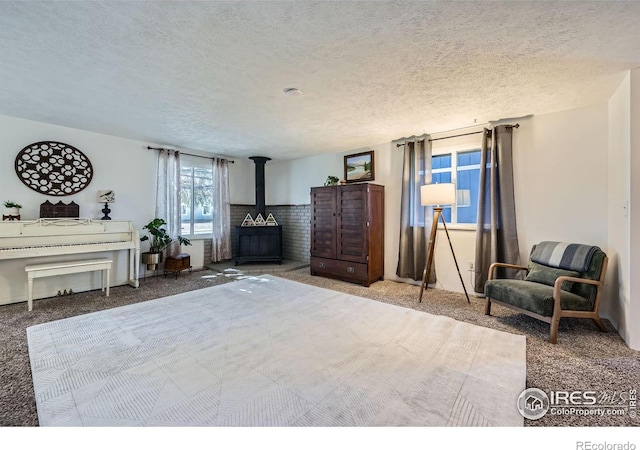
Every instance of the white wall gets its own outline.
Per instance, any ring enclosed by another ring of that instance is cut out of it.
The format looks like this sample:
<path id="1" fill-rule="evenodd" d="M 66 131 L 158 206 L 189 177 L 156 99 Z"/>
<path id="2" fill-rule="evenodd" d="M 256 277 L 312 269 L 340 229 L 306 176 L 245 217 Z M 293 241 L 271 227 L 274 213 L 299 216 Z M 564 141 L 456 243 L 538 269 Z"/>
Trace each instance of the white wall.
<path id="1" fill-rule="evenodd" d="M 608 300 L 602 306 L 602 314 L 608 317 L 628 343 L 630 335 L 624 311 L 630 311 L 630 256 L 629 252 L 630 236 L 630 217 L 628 211 L 630 188 L 630 75 L 627 75 L 609 101 L 608 110 L 609 115 L 608 120 L 609 137 L 608 148 L 608 204 L 607 210 L 608 224 L 609 264 L 605 296 Z"/>
<path id="2" fill-rule="evenodd" d="M 233 158 L 234 163 L 229 165 L 229 178 L 230 200 L 231 204 L 246 204 L 255 205 L 255 163 L 247 158 Z M 272 186 L 270 171 L 272 162 L 268 162 L 265 168 L 265 185 Z"/>
<path id="3" fill-rule="evenodd" d="M 112 210 L 111 217 L 115 220 L 132 220 L 138 225 L 147 223 L 153 214 L 155 206 L 155 189 L 156 153 L 146 149 L 147 143 L 69 128 L 0 115 L 0 151 L 3 155 L 0 159 L 0 191 L 4 200 L 14 200 L 23 205 L 21 212 L 23 219 L 34 219 L 39 217 L 39 205 L 48 199 L 52 203 L 73 201 L 80 205 L 80 217 L 100 218 L 103 205 L 97 202 L 97 191 L 103 189 L 114 189 L 116 196 L 116 202 L 110 206 Z M 47 140 L 64 142 L 77 148 L 90 159 L 94 172 L 93 179 L 87 188 L 74 195 L 58 197 L 44 195 L 31 190 L 20 181 L 15 173 L 14 166 L 15 157 L 24 147 L 33 143 Z"/>
<path id="4" fill-rule="evenodd" d="M 343 160 L 344 153 L 333 154 L 316 156 L 280 162 L 270 168 L 277 167 L 277 173 L 279 177 L 272 185 L 271 192 L 267 194 L 271 199 L 266 203 L 281 204 L 310 204 L 310 188 L 316 186 L 322 186 L 329 175 L 335 176 L 340 179 L 344 179 Z M 364 152 L 369 149 L 360 149 Z M 376 152 L 375 158 L 379 157 Z"/>
<path id="5" fill-rule="evenodd" d="M 97 190 L 114 189 L 117 201 L 110 206 L 112 211 L 110 215 L 113 220 L 131 220 L 138 231 L 153 217 L 155 208 L 156 152 L 146 150 L 148 143 L 0 115 L 0 183 L 1 201 L 12 200 L 22 204 L 21 219 L 26 220 L 39 218 L 39 205 L 48 199 L 51 203 L 75 201 L 80 207 L 80 217 L 100 219 L 103 205 L 97 202 Z M 48 140 L 66 143 L 82 151 L 91 161 L 94 172 L 93 179 L 87 188 L 74 195 L 59 197 L 48 196 L 31 190 L 20 181 L 15 173 L 14 166 L 15 157 L 23 148 L 35 142 Z M 78 259 L 78 255 L 63 257 L 47 257 L 11 260 L 0 260 L 0 304 L 27 300 L 25 265 L 56 260 Z M 58 290 L 72 289 L 76 292 L 100 288 L 100 279 L 96 272 L 35 280 L 34 299 L 55 295 Z M 126 284 L 128 261 L 126 251 L 91 254 L 91 257 L 108 257 L 114 259 L 114 269 L 112 273 L 112 285 Z"/>
<path id="6" fill-rule="evenodd" d="M 630 261 L 628 282 L 630 286 L 629 292 L 630 304 L 630 310 L 625 315 L 629 337 L 627 343 L 631 348 L 640 349 L 640 279 L 638 275 L 640 271 L 640 175 L 640 130 L 638 126 L 640 122 L 640 69 L 635 69 L 630 72 L 630 124 L 634 124 L 630 130 L 630 162 L 629 166 L 630 188 L 629 206 L 630 228 L 630 234 L 629 257 Z"/>
<path id="7" fill-rule="evenodd" d="M 607 251 L 608 226 L 606 217 L 607 191 L 607 158 L 608 136 L 607 130 L 608 110 L 606 104 L 591 107 L 532 117 L 521 121 L 521 127 L 514 132 L 514 171 L 517 221 L 522 258 L 525 262 L 532 245 L 543 240 L 568 241 L 596 245 Z"/>

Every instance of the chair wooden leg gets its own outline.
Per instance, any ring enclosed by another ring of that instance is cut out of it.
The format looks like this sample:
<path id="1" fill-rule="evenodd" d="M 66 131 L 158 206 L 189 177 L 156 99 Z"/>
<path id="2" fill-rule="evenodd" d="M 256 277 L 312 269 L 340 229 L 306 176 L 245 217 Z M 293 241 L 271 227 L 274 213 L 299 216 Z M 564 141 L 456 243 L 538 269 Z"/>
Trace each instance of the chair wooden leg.
<path id="1" fill-rule="evenodd" d="M 598 318 L 592 318 L 593 321 L 599 329 L 599 330 L 603 332 L 607 332 L 608 330 L 602 321 L 601 318 L 597 317 Z"/>
<path id="2" fill-rule="evenodd" d="M 423 273 L 423 279 L 420 290 L 419 299 L 419 303 L 421 303 L 424 292 L 427 288 L 428 284 L 428 276 L 425 268 L 425 270 Z"/>
<path id="3" fill-rule="evenodd" d="M 491 315 L 491 299 L 488 297 L 487 296 L 485 307 L 485 315 Z"/>
<path id="4" fill-rule="evenodd" d="M 550 328 L 549 342 L 553 344 L 557 344 L 558 331 L 560 318 L 558 317 L 557 319 L 555 318 L 551 321 Z"/>

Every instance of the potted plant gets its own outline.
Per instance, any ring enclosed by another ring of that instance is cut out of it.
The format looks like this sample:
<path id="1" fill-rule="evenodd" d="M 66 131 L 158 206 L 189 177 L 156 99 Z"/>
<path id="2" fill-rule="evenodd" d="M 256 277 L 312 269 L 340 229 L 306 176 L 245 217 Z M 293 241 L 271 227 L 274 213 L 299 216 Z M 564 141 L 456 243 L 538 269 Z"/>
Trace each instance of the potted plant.
<path id="1" fill-rule="evenodd" d="M 338 177 L 333 176 L 329 175 L 331 176 L 328 176 L 326 182 L 325 180 L 324 186 L 334 186 L 338 185 L 339 179 Z"/>
<path id="2" fill-rule="evenodd" d="M 20 215 L 20 210 L 22 207 L 22 205 L 18 203 L 11 201 L 5 201 L 4 204 L 6 215 L 16 216 Z"/>
<path id="3" fill-rule="evenodd" d="M 169 235 L 165 228 L 166 222 L 164 219 L 156 218 L 143 227 L 147 234 L 140 238 L 141 241 L 149 241 L 150 245 L 149 252 L 142 253 L 142 262 L 147 265 L 147 270 L 155 270 L 157 265 L 161 260 L 161 254 L 170 244 L 176 240 Z M 191 241 L 178 235 L 177 240 L 182 245 L 191 245 Z"/>

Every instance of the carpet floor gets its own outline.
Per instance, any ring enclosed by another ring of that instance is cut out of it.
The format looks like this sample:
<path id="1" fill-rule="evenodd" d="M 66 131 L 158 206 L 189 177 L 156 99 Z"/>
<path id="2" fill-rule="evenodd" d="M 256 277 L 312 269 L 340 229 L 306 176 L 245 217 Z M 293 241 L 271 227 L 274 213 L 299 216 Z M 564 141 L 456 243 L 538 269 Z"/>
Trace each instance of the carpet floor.
<path id="1" fill-rule="evenodd" d="M 426 291 L 422 304 L 417 302 L 420 287 L 391 281 L 379 281 L 368 288 L 335 280 L 311 276 L 307 268 L 277 274 L 277 276 L 366 298 L 447 317 L 493 329 L 526 336 L 527 386 L 545 390 L 590 390 L 609 395 L 618 395 L 640 386 L 640 352 L 629 349 L 619 335 L 613 330 L 606 333 L 599 332 L 590 320 L 562 319 L 557 345 L 547 343 L 549 325 L 495 305 L 490 317 L 483 314 L 484 300 L 472 297 L 470 306 L 462 294 L 436 290 Z M 228 277 L 214 271 L 206 270 L 181 275 L 178 279 L 158 277 L 145 279 L 138 290 L 125 286 L 113 287 L 109 299 L 97 291 L 34 301 L 34 311 L 28 313 L 24 303 L 0 306 L 0 378 L 4 386 L 0 391 L 0 426 L 38 426 L 38 420 L 27 343 L 26 328 L 38 324 L 162 297 L 230 282 L 239 277 Z M 524 420 L 524 426 L 639 426 L 640 421 L 625 416 L 608 416 L 554 415 L 548 414 L 537 420 Z"/>
<path id="2" fill-rule="evenodd" d="M 525 337 L 268 275 L 258 275 L 227 284 L 32 326 L 26 329 L 40 426 L 259 426 L 364 427 L 373 426 L 523 426 L 523 419 L 513 401 L 525 389 Z"/>

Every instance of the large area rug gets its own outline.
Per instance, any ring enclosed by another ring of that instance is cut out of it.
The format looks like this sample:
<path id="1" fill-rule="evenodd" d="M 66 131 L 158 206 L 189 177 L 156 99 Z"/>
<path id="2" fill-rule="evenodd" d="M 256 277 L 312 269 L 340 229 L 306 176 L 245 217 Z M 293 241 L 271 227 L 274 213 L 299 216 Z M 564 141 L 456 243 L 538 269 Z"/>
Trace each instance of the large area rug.
<path id="1" fill-rule="evenodd" d="M 267 275 L 263 275 L 204 289 L 32 326 L 26 329 L 39 424 L 43 426 L 523 426 L 516 404 L 518 395 L 526 388 L 525 337 Z"/>

